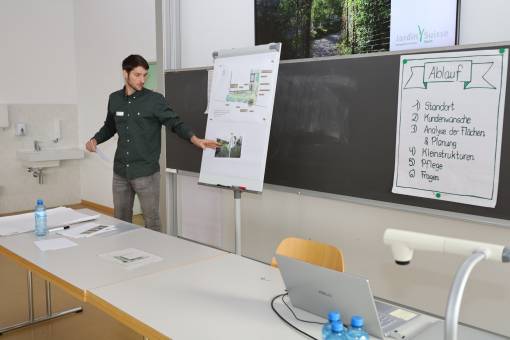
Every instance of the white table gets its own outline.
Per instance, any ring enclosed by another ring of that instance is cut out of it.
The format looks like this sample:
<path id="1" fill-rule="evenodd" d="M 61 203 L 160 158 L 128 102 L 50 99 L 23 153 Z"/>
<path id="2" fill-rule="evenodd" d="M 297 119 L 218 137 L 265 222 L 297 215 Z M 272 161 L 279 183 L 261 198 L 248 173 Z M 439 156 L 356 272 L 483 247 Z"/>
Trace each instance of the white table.
<path id="1" fill-rule="evenodd" d="M 43 252 L 33 242 L 42 239 L 51 239 L 63 237 L 55 233 L 50 233 L 42 238 L 38 238 L 32 232 L 4 237 L 0 237 L 0 253 L 14 260 L 27 269 L 28 303 L 28 320 L 14 325 L 0 327 L 0 334 L 44 321 L 81 311 L 82 307 L 77 307 L 55 313 L 52 309 L 52 300 L 51 285 L 55 284 L 74 297 L 82 301 L 87 301 L 87 290 L 112 284 L 154 273 L 167 269 L 219 256 L 225 256 L 225 252 L 139 227 L 102 215 L 97 223 L 112 224 L 121 223 L 119 230 L 88 238 L 72 239 L 79 246 L 63 249 Z M 163 260 L 134 270 L 127 270 L 115 263 L 102 259 L 98 255 L 128 248 L 135 248 L 159 256 Z M 32 272 L 38 273 L 45 281 L 46 295 L 46 315 L 38 318 L 34 317 L 32 278 Z"/>
<path id="2" fill-rule="evenodd" d="M 225 252 L 147 229 L 137 227 L 134 229 L 109 235 L 106 234 L 88 238 L 70 239 L 79 246 L 64 249 L 42 252 L 33 242 L 39 239 L 32 233 L 28 233 L 5 237 L 0 237 L 0 252 L 16 260 L 32 271 L 36 272 L 46 279 L 58 285 L 79 299 L 85 300 L 87 290 L 158 272 L 166 269 L 227 254 Z M 98 255 L 128 248 L 135 248 L 160 256 L 164 260 L 133 270 L 127 270 L 115 263 L 102 259 Z M 55 233 L 50 233 L 45 239 L 63 237 Z"/>
<path id="3" fill-rule="evenodd" d="M 152 339 L 175 339 L 179 340 L 196 339 L 307 339 L 280 320 L 270 307 L 270 302 L 273 297 L 284 292 L 285 288 L 279 270 L 262 263 L 232 254 L 228 254 L 188 265 L 177 267 L 150 275 L 91 290 L 87 293 L 88 301 L 120 321 Z M 399 328 L 400 335 L 408 335 L 405 339 L 413 339 L 412 335 L 423 332 L 419 340 L 438 340 L 442 338 L 441 328 L 442 324 L 438 319 L 429 315 L 422 314 Z M 321 326 L 297 321 L 282 303 L 278 302 L 275 308 L 293 325 L 321 340 Z M 459 332 L 462 340 L 501 340 L 505 338 L 460 325 Z M 297 308 L 291 307 L 301 319 L 325 322 L 325 320 Z M 436 330 L 430 333 L 428 328 Z"/>
<path id="4" fill-rule="evenodd" d="M 267 265 L 232 254 L 223 256 L 185 266 L 163 271 L 150 275 L 91 290 L 88 299 L 90 303 L 99 307 L 121 320 L 128 315 L 138 320 L 143 320 L 144 324 L 155 330 L 148 338 L 200 339 L 301 339 L 300 335 L 281 321 L 271 309 L 270 302 L 272 297 L 284 292 L 284 285 L 278 270 Z M 321 325 L 306 325 L 306 330 L 320 339 Z M 303 311 L 302 316 L 309 319 L 322 320 Z M 292 320 L 292 316 L 286 315 L 286 319 Z M 285 312 L 281 304 L 278 308 Z"/>

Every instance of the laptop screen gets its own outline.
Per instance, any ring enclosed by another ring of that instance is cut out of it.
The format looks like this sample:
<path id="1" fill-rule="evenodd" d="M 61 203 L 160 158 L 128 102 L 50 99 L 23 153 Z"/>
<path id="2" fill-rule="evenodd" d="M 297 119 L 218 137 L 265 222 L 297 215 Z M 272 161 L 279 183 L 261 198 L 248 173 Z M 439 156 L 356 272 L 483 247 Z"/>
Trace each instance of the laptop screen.
<path id="1" fill-rule="evenodd" d="M 343 323 L 348 324 L 353 315 L 361 315 L 365 321 L 365 328 L 368 333 L 379 338 L 383 339 L 383 335 L 372 293 L 367 279 L 349 274 L 310 264 L 306 262 L 276 254 L 278 265 L 289 295 L 290 300 L 293 306 L 326 318 L 329 311 L 334 310 L 340 311 Z"/>

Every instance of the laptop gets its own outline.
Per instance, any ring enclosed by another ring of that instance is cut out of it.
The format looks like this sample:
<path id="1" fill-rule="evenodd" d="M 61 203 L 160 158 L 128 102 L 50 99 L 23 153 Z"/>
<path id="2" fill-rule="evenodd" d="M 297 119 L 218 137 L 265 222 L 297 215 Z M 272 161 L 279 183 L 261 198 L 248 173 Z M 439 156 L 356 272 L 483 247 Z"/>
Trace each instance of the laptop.
<path id="1" fill-rule="evenodd" d="M 402 311 L 399 307 L 374 300 L 368 279 L 318 266 L 299 260 L 277 254 L 275 254 L 291 302 L 293 306 L 325 318 L 330 310 L 340 310 L 343 323 L 349 323 L 353 315 L 359 315 L 363 317 L 365 322 L 365 330 L 370 334 L 381 339 L 392 331 L 414 318 L 417 314 L 405 311 L 406 317 L 398 317 L 391 315 Z"/>

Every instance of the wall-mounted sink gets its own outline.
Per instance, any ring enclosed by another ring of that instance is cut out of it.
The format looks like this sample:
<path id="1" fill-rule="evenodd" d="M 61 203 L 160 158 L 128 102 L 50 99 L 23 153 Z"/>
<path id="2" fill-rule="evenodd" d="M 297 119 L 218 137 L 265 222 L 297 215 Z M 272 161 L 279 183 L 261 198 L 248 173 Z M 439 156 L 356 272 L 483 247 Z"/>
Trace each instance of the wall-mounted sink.
<path id="1" fill-rule="evenodd" d="M 60 148 L 53 148 L 43 149 L 39 151 L 29 150 L 17 150 L 17 158 L 22 162 L 24 166 L 35 168 L 39 168 L 59 166 L 61 160 L 65 160 L 84 159 L 84 151 L 76 147 L 62 147 Z"/>

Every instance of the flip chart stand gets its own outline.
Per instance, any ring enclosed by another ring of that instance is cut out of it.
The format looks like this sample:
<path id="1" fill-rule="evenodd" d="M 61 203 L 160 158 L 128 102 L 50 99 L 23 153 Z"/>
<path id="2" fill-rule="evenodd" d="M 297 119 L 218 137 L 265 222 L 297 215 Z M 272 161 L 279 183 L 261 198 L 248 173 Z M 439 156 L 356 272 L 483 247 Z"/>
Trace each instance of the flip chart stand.
<path id="1" fill-rule="evenodd" d="M 218 75 L 220 80 L 216 85 L 214 71 L 210 86 L 211 90 L 208 96 L 208 105 L 206 111 L 208 115 L 216 115 L 224 120 L 217 120 L 207 117 L 206 138 L 215 138 L 219 141 L 218 136 L 211 133 L 211 137 L 208 137 L 208 129 L 212 129 L 215 134 L 219 131 L 226 133 L 230 132 L 230 138 L 223 136 L 221 140 L 228 146 L 228 155 L 214 155 L 214 157 L 223 157 L 228 159 L 212 164 L 213 158 L 210 153 L 206 154 L 202 153 L 202 161 L 199 179 L 199 184 L 209 185 L 234 191 L 235 215 L 235 251 L 236 255 L 242 255 L 241 204 L 241 192 L 248 191 L 257 193 L 262 191 L 267 151 L 274 98 L 280 55 L 281 43 L 273 43 L 245 48 L 239 48 L 217 51 L 213 52 L 214 68 L 218 67 L 225 72 Z M 254 117 L 261 117 L 257 122 L 256 133 L 250 136 L 251 140 L 259 145 L 259 150 L 248 149 L 242 159 L 240 153 L 240 147 L 242 143 L 242 134 L 247 134 L 245 124 L 253 124 L 253 118 L 247 119 L 245 112 L 249 109 L 238 109 L 231 111 L 230 102 L 246 106 L 255 105 L 259 90 L 268 98 L 260 104 L 260 109 L 253 109 Z M 249 92 L 250 100 L 235 96 L 227 100 L 228 96 L 216 100 L 217 95 L 216 90 L 223 94 L 223 90 L 229 91 L 233 85 L 236 89 L 239 84 L 232 82 L 232 77 L 237 78 L 237 73 L 241 74 L 250 75 L 250 90 L 241 92 Z M 247 164 L 231 163 L 228 158 L 240 158 L 241 163 L 248 159 L 260 165 L 264 170 L 242 175 L 232 173 L 232 167 L 246 168 Z M 239 141 L 239 153 L 236 157 L 230 153 L 231 149 Z M 216 63 L 216 58 L 226 58 L 220 64 Z M 231 74 L 223 79 L 221 74 L 228 74 Z M 221 102 L 217 108 L 213 103 Z M 259 84 L 267 87 L 259 89 Z M 255 72 L 252 68 L 261 68 Z M 235 131 L 237 137 L 233 139 Z M 243 58 L 228 59 L 235 57 Z M 250 96 L 255 95 L 255 99 Z M 234 118 L 229 116 L 234 114 Z M 248 154 L 253 151 L 253 155 Z"/>
<path id="2" fill-rule="evenodd" d="M 214 186 L 209 184 L 203 183 L 198 183 L 207 186 L 211 186 L 223 189 L 232 190 L 234 194 L 234 206 L 235 228 L 235 253 L 238 255 L 242 255 L 242 246 L 241 248 L 242 243 L 241 217 L 241 196 L 242 192 L 247 192 L 245 191 L 252 192 L 241 186 L 224 186 L 218 184 Z"/>
<path id="3" fill-rule="evenodd" d="M 235 209 L 234 207 L 235 215 L 235 251 L 237 255 L 242 255 L 241 248 L 241 194 L 243 190 L 243 188 L 239 187 L 232 187 L 233 193 L 234 191 L 234 195 Z"/>

